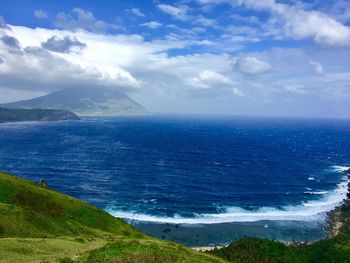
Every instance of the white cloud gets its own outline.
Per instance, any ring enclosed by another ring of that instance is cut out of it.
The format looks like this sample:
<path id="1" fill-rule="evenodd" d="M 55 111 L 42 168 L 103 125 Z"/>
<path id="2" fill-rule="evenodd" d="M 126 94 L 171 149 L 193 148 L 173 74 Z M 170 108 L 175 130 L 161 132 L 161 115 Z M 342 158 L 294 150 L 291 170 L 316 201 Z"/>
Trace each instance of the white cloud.
<path id="1" fill-rule="evenodd" d="M 146 26 L 152 29 L 154 29 L 158 28 L 162 26 L 162 23 L 156 21 L 152 21 L 145 23 L 139 25 L 141 26 Z"/>
<path id="2" fill-rule="evenodd" d="M 213 19 L 209 19 L 201 15 L 199 15 L 194 21 L 194 23 L 205 27 L 216 27 L 218 26 L 217 21 Z"/>
<path id="3" fill-rule="evenodd" d="M 188 80 L 196 76 L 200 82 L 200 87 L 209 86 L 218 87 L 217 91 L 201 94 L 208 97 L 222 95 L 223 87 L 232 94 L 233 87 L 229 87 L 230 79 L 224 75 L 232 73 L 230 65 L 232 59 L 227 55 L 197 54 L 193 55 L 169 57 L 167 51 L 175 48 L 179 49 L 202 44 L 198 41 L 173 39 L 146 41 L 139 35 L 106 35 L 80 30 L 72 31 L 37 28 L 33 29 L 19 26 L 11 26 L 11 30 L 6 31 L 9 38 L 16 37 L 13 47 L 18 54 L 13 53 L 8 47 L 0 48 L 0 56 L 5 61 L 0 66 L 0 88 L 9 88 L 17 90 L 44 92 L 77 86 L 106 86 L 137 94 L 142 94 L 140 102 L 146 98 L 146 107 L 151 100 L 153 106 L 165 99 L 184 96 L 185 97 L 195 89 Z M 85 45 L 79 52 L 71 52 L 71 45 Z M 153 101 L 158 95 L 163 99 Z M 49 48 L 42 48 L 50 43 Z"/>
<path id="4" fill-rule="evenodd" d="M 314 61 L 309 61 L 310 66 L 312 67 L 315 72 L 315 73 L 319 74 L 323 74 L 324 72 L 323 66 L 319 63 Z"/>
<path id="5" fill-rule="evenodd" d="M 233 81 L 228 77 L 220 73 L 210 70 L 204 70 L 200 72 L 194 77 L 189 78 L 187 82 L 190 87 L 195 90 L 204 90 L 217 89 L 222 90 L 228 88 L 229 88 L 234 95 L 239 96 L 244 96 L 243 92 L 238 88 L 238 84 Z"/>
<path id="6" fill-rule="evenodd" d="M 109 30 L 120 30 L 124 29 L 120 24 L 114 23 L 107 23 L 101 20 L 96 19 L 92 12 L 84 10 L 80 8 L 75 8 L 72 10 L 72 14 L 68 14 L 63 12 L 58 13 L 55 18 L 54 25 L 61 29 L 69 29 L 67 30 L 76 29 L 74 30 L 83 29 L 88 30 L 92 32 L 103 33 Z"/>
<path id="7" fill-rule="evenodd" d="M 59 37 L 54 36 L 50 38 L 47 41 L 42 43 L 41 46 L 46 49 L 49 50 L 56 52 L 65 53 L 69 53 L 73 52 L 78 53 L 87 46 L 86 45 L 86 44 L 79 41 L 78 39 L 70 37 L 59 38 Z"/>
<path id="8" fill-rule="evenodd" d="M 229 0 L 196 0 L 197 3 L 203 5 L 217 5 L 223 3 L 227 3 L 231 1 Z"/>
<path id="9" fill-rule="evenodd" d="M 9 29 L 9 28 L 6 23 L 5 18 L 4 20 L 3 16 L 0 15 L 0 28 Z"/>
<path id="10" fill-rule="evenodd" d="M 141 17 L 145 17 L 145 14 L 138 8 L 132 8 L 129 10 L 133 15 Z"/>
<path id="11" fill-rule="evenodd" d="M 39 19 L 47 19 L 48 17 L 48 15 L 45 11 L 41 10 L 35 10 L 34 12 L 34 16 L 38 18 Z"/>
<path id="12" fill-rule="evenodd" d="M 184 5 L 180 6 L 174 6 L 166 4 L 158 4 L 158 8 L 164 12 L 165 13 L 169 14 L 175 18 L 181 20 L 188 20 L 189 18 L 188 14 L 187 13 L 189 8 L 188 7 Z"/>
<path id="13" fill-rule="evenodd" d="M 283 86 L 284 90 L 288 91 L 289 92 L 302 94 L 305 93 L 305 89 L 304 85 L 300 84 L 291 84 Z"/>
<path id="14" fill-rule="evenodd" d="M 240 58 L 233 63 L 233 66 L 238 67 L 239 70 L 243 73 L 252 75 L 259 74 L 267 72 L 271 70 L 271 66 L 268 62 L 261 60 L 260 60 L 255 57 L 243 57 L 245 58 Z"/>
<path id="15" fill-rule="evenodd" d="M 141 82 L 137 80 L 125 69 L 121 66 L 99 64 L 97 60 L 89 61 L 91 55 L 99 55 L 90 49 L 85 58 L 80 52 L 70 52 L 72 45 L 88 48 L 84 43 L 77 41 L 80 37 L 87 40 L 94 48 L 98 45 L 96 35 L 82 31 L 77 38 L 73 32 L 38 29 L 11 26 L 11 30 L 8 30 L 0 42 L 0 57 L 2 57 L 4 62 L 0 68 L 0 88 L 8 88 L 23 90 L 49 91 L 77 86 L 92 86 L 96 87 L 103 86 L 126 89 L 132 90 L 141 86 Z M 101 49 L 97 49 L 99 54 L 102 54 Z"/>
<path id="16" fill-rule="evenodd" d="M 337 21 L 324 13 L 317 11 L 307 11 L 296 5 L 295 6 L 282 3 L 278 3 L 273 0 L 256 1 L 252 0 L 235 0 L 234 2 L 239 5 L 244 5 L 245 7 L 257 10 L 268 10 L 273 16 L 270 21 L 276 28 L 281 27 L 281 30 L 276 32 L 272 32 L 273 34 L 277 34 L 277 37 L 283 37 L 297 40 L 311 38 L 317 43 L 329 45 L 348 46 L 350 45 L 350 28 Z"/>
<path id="17" fill-rule="evenodd" d="M 229 78 L 221 74 L 214 71 L 206 70 L 200 72 L 196 77 L 192 77 L 189 81 L 190 85 L 195 88 L 199 88 L 204 89 L 213 88 L 218 86 L 221 85 L 227 86 L 228 85 L 232 85 L 233 83 Z"/>

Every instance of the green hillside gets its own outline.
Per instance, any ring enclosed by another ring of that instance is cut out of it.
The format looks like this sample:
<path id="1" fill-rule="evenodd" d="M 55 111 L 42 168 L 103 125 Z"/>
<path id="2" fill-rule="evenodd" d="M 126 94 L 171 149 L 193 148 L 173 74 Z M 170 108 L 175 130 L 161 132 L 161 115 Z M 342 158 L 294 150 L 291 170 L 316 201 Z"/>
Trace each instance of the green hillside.
<path id="1" fill-rule="evenodd" d="M 26 100 L 10 103 L 0 105 L 0 107 L 9 108 L 31 109 L 35 108 L 48 109 L 62 109 L 71 111 L 80 116 L 107 116 L 130 115 L 144 115 L 148 114 L 147 110 L 142 106 L 131 99 L 126 95 L 116 90 L 104 88 L 78 87 L 57 91 L 44 96 L 28 100 Z"/>
<path id="2" fill-rule="evenodd" d="M 141 233 L 123 221 L 115 218 L 102 210 L 71 197 L 40 186 L 32 182 L 0 172 L 0 262 L 74 262 L 113 262 L 225 262 L 220 259 L 210 255 L 194 251 L 181 245 L 152 238 Z"/>
<path id="3" fill-rule="evenodd" d="M 79 200 L 39 186 L 26 180 L 0 173 L 0 209 L 1 213 L 0 222 L 0 237 L 44 237 L 67 236 L 81 235 L 94 236 L 104 234 L 119 234 L 127 236 L 134 235 L 140 236 L 141 234 L 136 231 L 132 227 L 121 220 L 113 218 L 107 213 L 83 202 Z"/>

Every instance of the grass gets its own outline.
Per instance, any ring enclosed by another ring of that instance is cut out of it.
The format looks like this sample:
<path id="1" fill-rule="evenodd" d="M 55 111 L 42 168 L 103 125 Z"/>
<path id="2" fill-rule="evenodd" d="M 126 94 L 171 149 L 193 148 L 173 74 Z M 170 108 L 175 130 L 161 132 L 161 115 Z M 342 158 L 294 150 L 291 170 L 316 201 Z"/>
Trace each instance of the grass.
<path id="1" fill-rule="evenodd" d="M 85 236 L 117 235 L 130 236 L 142 236 L 142 234 L 123 221 L 115 218 L 103 211 L 72 197 L 58 193 L 54 191 L 40 187 L 29 181 L 2 173 L 0 173 L 0 237 L 19 237 L 23 238 L 28 237 L 45 237 L 86 235 Z"/>
<path id="2" fill-rule="evenodd" d="M 0 262 L 59 262 L 59 259 L 66 258 L 71 260 L 88 251 L 100 248 L 107 244 L 106 240 L 99 238 L 89 238 L 60 237 L 58 238 L 0 238 Z"/>
<path id="3" fill-rule="evenodd" d="M 225 261 L 216 257 L 199 252 L 197 252 L 189 248 L 186 248 L 178 244 L 170 242 L 165 242 L 160 240 L 147 238 L 136 239 L 132 238 L 124 238 L 115 242 L 111 242 L 106 246 L 100 249 L 94 250 L 90 252 L 84 257 L 77 261 L 81 263 L 104 262 L 119 262 L 123 263 L 132 262 L 138 263 L 145 262 L 162 262 L 166 263 L 179 262 L 225 262 Z"/>

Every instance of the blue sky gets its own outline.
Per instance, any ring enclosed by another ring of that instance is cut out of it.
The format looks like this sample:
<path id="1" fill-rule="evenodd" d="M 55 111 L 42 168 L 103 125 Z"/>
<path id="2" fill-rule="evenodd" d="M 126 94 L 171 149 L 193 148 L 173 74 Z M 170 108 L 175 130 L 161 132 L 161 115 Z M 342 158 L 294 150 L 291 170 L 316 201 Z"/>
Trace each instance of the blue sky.
<path id="1" fill-rule="evenodd" d="M 327 1 L 221 0 L 138 1 L 0 1 L 0 102 L 8 102 L 43 95 L 55 90 L 77 86 L 109 87 L 125 92 L 154 112 L 203 113 L 237 115 L 256 115 L 322 117 L 350 117 L 350 32 L 350 2 L 342 0 Z"/>

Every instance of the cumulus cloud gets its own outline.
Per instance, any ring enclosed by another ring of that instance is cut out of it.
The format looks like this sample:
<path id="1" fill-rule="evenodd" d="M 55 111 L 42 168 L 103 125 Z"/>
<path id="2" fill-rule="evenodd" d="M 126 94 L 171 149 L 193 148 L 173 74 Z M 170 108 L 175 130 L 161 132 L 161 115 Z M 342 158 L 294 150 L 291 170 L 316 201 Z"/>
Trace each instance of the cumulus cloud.
<path id="1" fill-rule="evenodd" d="M 244 96 L 243 92 L 239 89 L 239 84 L 235 82 L 228 77 L 221 73 L 216 72 L 212 70 L 203 70 L 193 77 L 187 79 L 186 83 L 192 91 L 200 92 L 203 97 L 203 94 L 209 95 L 213 97 L 225 95 L 232 95 L 240 97 Z"/>
<path id="2" fill-rule="evenodd" d="M 270 23 L 275 24 L 276 28 L 281 27 L 278 37 L 282 37 L 294 39 L 305 39 L 310 38 L 320 44 L 331 45 L 346 46 L 350 46 L 350 28 L 337 21 L 324 13 L 317 11 L 306 11 L 299 6 L 295 6 L 283 3 L 278 3 L 274 0 L 263 1 L 243 0 L 233 0 L 238 5 L 242 5 L 248 8 L 254 9 L 258 11 L 269 11 L 274 17 L 270 19 Z"/>
<path id="3" fill-rule="evenodd" d="M 233 83 L 229 78 L 221 74 L 214 71 L 206 70 L 205 70 L 201 72 L 196 76 L 189 79 L 189 82 L 191 86 L 197 89 L 204 89 L 213 88 L 217 87 L 221 85 L 222 86 L 232 85 Z"/>
<path id="4" fill-rule="evenodd" d="M 323 74 L 324 72 L 323 66 L 319 63 L 314 61 L 309 61 L 310 66 L 312 67 L 315 72 L 315 73 L 319 74 Z"/>
<path id="5" fill-rule="evenodd" d="M 154 29 L 158 28 L 162 26 L 162 23 L 155 21 L 151 21 L 149 22 L 145 22 L 147 23 L 140 24 L 140 26 L 144 26 L 148 27 L 152 29 Z"/>
<path id="6" fill-rule="evenodd" d="M 6 35 L 5 35 L 0 38 L 0 39 L 6 46 L 12 49 L 19 49 L 20 47 L 19 41 L 14 37 Z"/>
<path id="7" fill-rule="evenodd" d="M 0 28 L 6 29 L 10 29 L 6 23 L 5 18 L 4 20 L 3 16 L 0 15 Z"/>
<path id="8" fill-rule="evenodd" d="M 223 86 L 232 92 L 232 87 L 227 87 L 229 82 L 224 76 L 220 76 L 218 72 L 225 72 L 232 73 L 230 66 L 231 60 L 230 56 L 224 55 L 197 54 L 184 56 L 167 56 L 168 50 L 187 48 L 201 43 L 195 41 L 174 39 L 158 40 L 145 40 L 139 35 L 106 35 L 84 31 L 53 30 L 38 28 L 34 29 L 18 26 L 11 26 L 12 30 L 7 32 L 9 37 L 16 37 L 19 42 L 21 54 L 10 54 L 9 48 L 0 48 L 0 57 L 4 58 L 5 63 L 1 66 L 0 77 L 0 87 L 6 87 L 14 89 L 32 90 L 44 92 L 76 86 L 106 86 L 119 89 L 136 94 L 142 94 L 141 101 L 146 98 L 150 100 L 159 95 L 162 99 L 152 102 L 153 106 L 166 98 L 175 97 L 186 97 L 190 90 L 194 90 L 187 81 L 195 76 L 206 85 L 213 85 Z M 71 44 L 77 44 L 75 40 L 86 45 L 83 52 L 71 52 Z M 213 94 L 203 94 L 208 97 Z M 222 93 L 220 88 L 218 94 Z"/>
<path id="9" fill-rule="evenodd" d="M 158 4 L 158 8 L 163 11 L 163 12 L 168 14 L 177 19 L 182 20 L 188 20 L 189 18 L 188 14 L 187 13 L 189 8 L 185 5 L 180 6 L 176 6 L 165 4 Z"/>
<path id="10" fill-rule="evenodd" d="M 48 15 L 45 11 L 41 10 L 35 10 L 34 12 L 34 16 L 38 18 L 39 19 L 47 19 L 48 17 Z"/>
<path id="11" fill-rule="evenodd" d="M 102 33 L 106 32 L 110 30 L 120 30 L 124 28 L 120 25 L 115 23 L 108 23 L 101 20 L 96 19 L 92 12 L 84 10 L 80 8 L 75 8 L 72 10 L 72 14 L 68 14 L 64 12 L 57 13 L 54 23 L 54 25 L 61 29 L 70 29 L 68 30 L 77 29 L 84 29 L 89 31 L 98 33 Z"/>
<path id="12" fill-rule="evenodd" d="M 240 58 L 234 62 L 233 61 L 233 66 L 238 68 L 241 72 L 245 74 L 254 75 L 263 73 L 267 72 L 271 70 L 271 65 L 267 62 L 259 59 L 255 57 L 243 57 L 245 58 Z"/>
<path id="13" fill-rule="evenodd" d="M 6 35 L 1 37 L 0 46 L 0 56 L 3 62 L 0 68 L 0 88 L 5 89 L 45 92 L 78 86 L 101 87 L 105 87 L 118 88 L 124 90 L 131 90 L 140 87 L 140 82 L 135 79 L 129 72 L 121 67 L 103 67 L 87 61 L 79 63 L 80 54 L 71 52 L 73 47 L 85 45 L 73 37 L 56 37 L 54 34 L 59 32 L 47 30 L 43 31 L 39 30 L 44 36 L 51 32 L 52 36 L 48 40 L 41 45 L 40 40 L 43 37 L 34 29 L 19 27 L 12 27 L 11 31 L 8 30 Z M 38 44 L 34 46 L 27 46 L 22 44 L 21 40 L 27 38 L 27 33 L 35 39 Z M 18 38 L 8 35 L 10 33 L 16 35 Z M 61 34 L 69 35 L 68 31 Z"/>
<path id="14" fill-rule="evenodd" d="M 77 38 L 66 36 L 64 38 L 60 38 L 56 36 L 52 36 L 54 37 L 50 37 L 47 41 L 42 43 L 41 46 L 44 48 L 55 52 L 66 53 L 76 52 L 77 53 L 81 51 L 82 49 L 86 47 L 86 44 L 79 41 Z"/>

